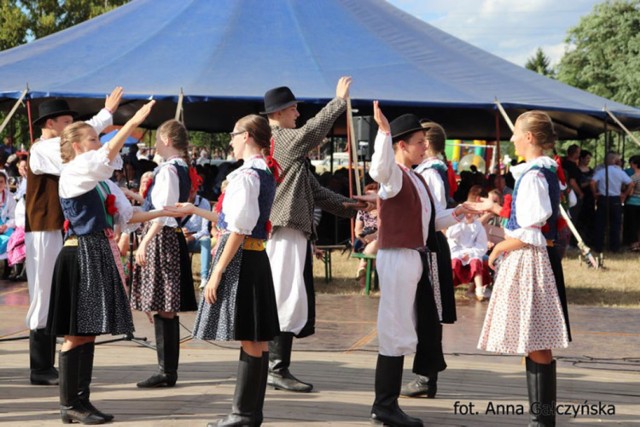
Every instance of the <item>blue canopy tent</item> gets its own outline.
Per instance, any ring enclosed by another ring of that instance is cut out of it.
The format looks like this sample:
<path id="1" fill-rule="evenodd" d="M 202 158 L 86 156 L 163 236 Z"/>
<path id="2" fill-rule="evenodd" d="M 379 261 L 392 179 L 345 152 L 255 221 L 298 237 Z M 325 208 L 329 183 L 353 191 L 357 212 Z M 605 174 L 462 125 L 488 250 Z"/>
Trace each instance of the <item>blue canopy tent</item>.
<path id="1" fill-rule="evenodd" d="M 119 130 L 120 129 L 115 129 L 99 137 L 102 144 L 104 144 L 109 141 L 116 135 Z M 124 145 L 126 146 L 130 146 L 138 144 L 140 141 L 137 139 L 133 137 L 129 136 L 125 141 Z"/>
<path id="2" fill-rule="evenodd" d="M 32 108 L 44 97 L 57 96 L 69 99 L 71 106 L 87 116 L 100 108 L 105 95 L 117 84 L 125 87 L 126 99 L 115 120 L 121 123 L 150 95 L 160 102 L 145 125 L 154 126 L 174 115 L 180 92 L 184 93 L 184 121 L 190 129 L 216 131 L 230 130 L 238 117 L 261 110 L 263 92 L 273 87 L 287 84 L 304 103 L 300 105 L 304 118 L 309 116 L 334 96 L 337 79 L 342 75 L 353 75 L 352 99 L 361 114 L 371 114 L 371 101 L 377 98 L 390 118 L 408 110 L 443 123 L 451 138 L 495 138 L 497 126 L 502 136 L 510 134 L 505 122 L 496 114 L 496 98 L 512 118 L 526 109 L 541 109 L 551 113 L 561 138 L 586 138 L 602 133 L 605 106 L 629 128 L 640 129 L 640 110 L 584 92 L 517 66 L 451 36 L 407 14 L 381 0 L 334 0 L 312 1 L 280 0 L 135 0 L 117 9 L 61 32 L 0 53 L 0 108 L 9 109 L 27 86 Z"/>

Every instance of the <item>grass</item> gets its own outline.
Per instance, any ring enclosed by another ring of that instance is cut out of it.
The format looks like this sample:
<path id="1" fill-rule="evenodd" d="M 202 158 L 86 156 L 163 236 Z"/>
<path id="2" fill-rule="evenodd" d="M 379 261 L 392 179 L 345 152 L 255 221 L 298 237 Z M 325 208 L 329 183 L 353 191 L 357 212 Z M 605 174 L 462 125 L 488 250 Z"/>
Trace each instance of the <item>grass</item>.
<path id="1" fill-rule="evenodd" d="M 589 268 L 579 260 L 577 253 L 570 252 L 563 262 L 563 267 L 568 300 L 570 304 L 611 307 L 640 308 L 640 256 L 636 253 L 612 254 L 606 256 L 604 263 L 605 268 L 600 270 Z M 355 279 L 358 264 L 358 260 L 349 257 L 349 253 L 342 254 L 336 250 L 332 255 L 332 280 L 327 284 L 325 280 L 325 266 L 321 260 L 314 260 L 314 272 L 316 292 L 322 294 L 353 295 L 361 293 L 360 287 Z M 199 255 L 195 254 L 193 260 L 194 282 L 199 285 L 200 281 L 199 274 L 200 262 Z M 464 299 L 464 287 L 456 291 L 456 298 Z M 371 294 L 376 297 L 376 291 Z"/>
<path id="2" fill-rule="evenodd" d="M 617 254 L 605 255 L 604 265 L 606 269 L 597 270 L 590 268 L 580 262 L 577 253 L 570 253 L 563 261 L 563 268 L 567 290 L 567 297 L 570 304 L 612 307 L 640 308 L 640 256 L 636 253 Z M 314 274 L 317 293 L 340 294 L 356 294 L 360 292 L 355 276 L 358 264 L 358 260 L 349 257 L 348 252 L 343 255 L 336 251 L 332 255 L 332 271 L 333 281 L 325 283 L 324 263 L 318 260 L 314 264 Z M 456 298 L 464 298 L 464 289 L 457 289 Z"/>

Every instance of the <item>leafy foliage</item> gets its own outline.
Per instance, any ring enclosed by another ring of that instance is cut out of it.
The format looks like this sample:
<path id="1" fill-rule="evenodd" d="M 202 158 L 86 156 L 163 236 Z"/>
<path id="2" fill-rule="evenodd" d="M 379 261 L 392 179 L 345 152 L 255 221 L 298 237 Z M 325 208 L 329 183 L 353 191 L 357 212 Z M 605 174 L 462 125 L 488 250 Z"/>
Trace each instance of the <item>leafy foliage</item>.
<path id="1" fill-rule="evenodd" d="M 558 78 L 563 82 L 609 99 L 634 106 L 640 105 L 640 37 L 640 0 L 608 0 L 595 6 L 592 13 L 582 18 L 577 26 L 570 29 L 566 41 L 569 46 L 558 66 Z"/>
<path id="2" fill-rule="evenodd" d="M 550 66 L 550 60 L 545 54 L 542 48 L 538 48 L 534 56 L 528 59 L 524 67 L 545 76 L 553 78 L 555 75 L 554 70 Z"/>

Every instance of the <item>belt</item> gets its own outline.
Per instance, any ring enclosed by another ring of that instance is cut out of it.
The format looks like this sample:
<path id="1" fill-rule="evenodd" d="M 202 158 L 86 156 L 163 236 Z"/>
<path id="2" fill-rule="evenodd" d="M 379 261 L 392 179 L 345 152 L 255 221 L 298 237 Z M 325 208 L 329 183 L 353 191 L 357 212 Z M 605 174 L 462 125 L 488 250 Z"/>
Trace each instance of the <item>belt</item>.
<path id="1" fill-rule="evenodd" d="M 552 240 L 546 240 L 546 246 L 549 247 L 554 247 L 555 245 L 554 241 Z"/>
<path id="2" fill-rule="evenodd" d="M 266 248 L 266 240 L 249 237 L 246 237 L 244 241 L 242 246 L 244 250 L 255 251 L 264 251 Z"/>
<path id="3" fill-rule="evenodd" d="M 78 246 L 78 241 L 76 236 L 71 236 L 67 238 L 64 243 L 64 246 Z"/>

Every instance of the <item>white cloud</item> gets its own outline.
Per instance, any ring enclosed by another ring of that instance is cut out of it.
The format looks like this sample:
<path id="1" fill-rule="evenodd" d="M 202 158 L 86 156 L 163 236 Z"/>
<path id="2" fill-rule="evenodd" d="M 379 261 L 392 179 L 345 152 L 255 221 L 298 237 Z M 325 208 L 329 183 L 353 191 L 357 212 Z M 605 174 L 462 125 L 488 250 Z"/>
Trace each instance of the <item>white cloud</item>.
<path id="1" fill-rule="evenodd" d="M 553 64 L 557 63 L 564 53 L 564 40 L 569 28 L 578 24 L 580 18 L 593 10 L 593 6 L 602 0 L 573 0 L 569 2 L 561 2 L 557 0 L 388 0 L 391 4 L 465 41 L 519 65 L 523 65 L 535 52 L 538 47 L 542 48 Z"/>

